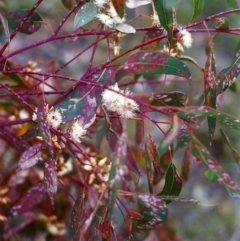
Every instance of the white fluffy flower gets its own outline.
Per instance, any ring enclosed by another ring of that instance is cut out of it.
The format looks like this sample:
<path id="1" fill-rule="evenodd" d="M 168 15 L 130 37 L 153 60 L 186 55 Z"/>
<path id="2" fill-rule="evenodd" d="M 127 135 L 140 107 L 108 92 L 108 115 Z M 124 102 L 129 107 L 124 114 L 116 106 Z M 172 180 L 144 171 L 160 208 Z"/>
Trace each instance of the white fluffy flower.
<path id="1" fill-rule="evenodd" d="M 104 25 L 111 28 L 114 24 L 114 20 L 109 16 L 105 14 L 101 13 L 100 13 L 96 15 L 96 18 L 100 20 Z"/>
<path id="2" fill-rule="evenodd" d="M 157 13 L 155 11 L 154 13 L 151 17 L 151 18 L 153 22 L 153 24 L 152 22 L 153 26 L 157 26 L 160 27 L 161 23 L 160 25 L 160 21 Z"/>
<path id="3" fill-rule="evenodd" d="M 35 111 L 32 115 L 32 121 L 36 122 L 37 120 L 37 113 L 36 115 L 37 111 L 37 108 L 35 108 Z"/>
<path id="4" fill-rule="evenodd" d="M 57 129 L 62 123 L 62 116 L 59 110 L 58 109 L 54 110 L 52 107 L 48 112 L 47 115 L 47 119 L 49 124 L 55 129 Z"/>
<path id="5" fill-rule="evenodd" d="M 180 38 L 179 38 L 181 43 L 187 48 L 190 48 L 192 45 L 192 41 L 193 41 L 190 31 L 189 33 L 186 29 L 182 29 L 181 31 L 180 29 Z"/>
<path id="6" fill-rule="evenodd" d="M 98 8 L 103 8 L 105 4 L 106 5 L 108 2 L 108 0 L 95 0 L 94 3 Z"/>
<path id="7" fill-rule="evenodd" d="M 79 120 L 77 120 L 72 126 L 70 131 L 70 135 L 71 139 L 79 143 L 81 142 L 81 138 L 82 140 L 85 136 L 87 132 L 87 131 Z"/>
<path id="8" fill-rule="evenodd" d="M 135 116 L 135 112 L 139 110 L 139 107 L 137 103 L 133 100 L 127 97 L 128 96 L 132 95 L 132 93 L 127 90 L 123 91 L 119 89 L 117 82 L 114 86 L 109 86 L 109 88 L 117 92 L 114 92 L 110 90 L 105 90 L 102 94 L 102 102 L 103 104 L 109 111 L 116 112 L 123 118 L 128 119 L 126 118 L 131 118 Z M 122 94 L 115 93 L 118 92 Z"/>

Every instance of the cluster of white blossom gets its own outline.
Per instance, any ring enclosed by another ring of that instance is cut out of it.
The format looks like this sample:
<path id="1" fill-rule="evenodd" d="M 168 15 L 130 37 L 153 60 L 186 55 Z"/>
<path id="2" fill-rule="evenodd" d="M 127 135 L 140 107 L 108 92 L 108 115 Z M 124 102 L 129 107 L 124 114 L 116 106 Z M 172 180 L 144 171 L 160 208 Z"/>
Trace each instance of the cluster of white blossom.
<path id="1" fill-rule="evenodd" d="M 192 45 L 193 40 L 190 32 L 189 32 L 185 29 L 181 29 L 178 34 L 178 40 L 175 46 L 173 46 L 175 47 L 170 49 L 168 46 L 164 45 L 162 50 L 161 51 L 161 52 L 169 55 L 174 57 L 178 56 L 178 52 L 180 51 L 184 52 L 184 50 L 183 46 L 187 47 L 185 48 L 190 48 Z"/>
<path id="2" fill-rule="evenodd" d="M 86 127 L 87 126 L 83 126 L 80 120 L 75 121 L 69 131 L 70 137 L 73 141 L 80 143 L 82 138 L 84 138 L 87 132 Z M 62 123 L 63 125 L 62 116 L 60 112 L 59 109 L 54 109 L 52 106 L 50 110 L 49 110 L 47 105 L 47 118 L 48 124 L 53 128 L 57 130 Z M 33 121 L 37 121 L 37 117 L 36 113 L 37 111 L 37 107 L 35 110 L 35 113 L 33 113 L 32 118 Z"/>
<path id="3" fill-rule="evenodd" d="M 127 90 L 120 90 L 117 83 L 113 86 L 109 86 L 109 89 L 106 89 L 102 94 L 102 102 L 103 104 L 109 111 L 116 112 L 121 116 L 119 117 L 125 118 L 125 119 L 134 117 L 139 108 L 138 104 L 133 99 L 127 98 L 133 94 Z"/>
<path id="4" fill-rule="evenodd" d="M 96 18 L 100 21 L 106 26 L 110 28 L 114 27 L 118 24 L 124 23 L 125 22 L 125 18 L 120 18 L 113 5 L 111 1 L 107 0 L 95 0 L 94 3 L 98 8 L 99 9 L 99 13 L 96 16 Z"/>

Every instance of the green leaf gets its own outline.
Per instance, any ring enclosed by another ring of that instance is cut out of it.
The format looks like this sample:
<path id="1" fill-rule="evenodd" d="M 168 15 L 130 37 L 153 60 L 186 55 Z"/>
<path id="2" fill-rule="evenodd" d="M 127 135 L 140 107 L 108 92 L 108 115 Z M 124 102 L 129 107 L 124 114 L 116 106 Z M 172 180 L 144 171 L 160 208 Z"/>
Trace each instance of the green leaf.
<path id="1" fill-rule="evenodd" d="M 74 31 L 88 23 L 93 20 L 97 13 L 97 7 L 92 3 L 85 3 L 79 10 L 75 16 L 74 20 L 74 24 L 73 31 Z"/>
<path id="2" fill-rule="evenodd" d="M 181 77 L 183 77 L 189 80 L 191 80 L 191 75 L 189 70 L 187 66 L 181 61 L 176 58 L 173 57 L 156 51 L 141 51 L 139 52 L 134 54 L 129 57 L 126 62 L 124 66 L 124 68 L 132 73 L 137 74 L 164 74 L 175 75 Z"/>
<path id="3" fill-rule="evenodd" d="M 216 67 L 214 55 L 213 50 L 213 43 L 214 42 L 210 41 L 208 50 L 208 54 L 204 72 L 205 92 L 205 105 L 213 108 L 216 109 L 217 101 L 217 95 L 216 76 Z M 216 118 L 212 117 L 207 117 L 208 122 L 208 126 L 210 139 L 210 145 L 212 142 L 214 137 L 216 125 Z"/>
<path id="4" fill-rule="evenodd" d="M 173 32 L 173 12 L 171 8 L 168 3 L 168 0 L 153 0 L 154 6 L 159 18 L 161 25 L 168 33 L 170 43 L 171 43 Z"/>
<path id="5" fill-rule="evenodd" d="M 43 22 L 43 20 L 40 15 L 36 12 L 33 12 L 29 17 L 24 23 L 18 31 L 22 33 L 27 34 L 29 35 L 34 33 L 39 30 L 40 27 Z M 16 29 L 26 16 L 30 10 L 15 10 L 17 11 L 12 11 L 6 14 L 5 13 L 5 18 L 7 19 L 9 27 L 14 30 Z"/>
<path id="6" fill-rule="evenodd" d="M 177 91 L 172 92 L 162 93 L 154 94 L 152 95 L 149 100 L 149 104 L 156 106 L 174 106 L 181 107 L 185 106 L 188 99 L 188 97 L 185 93 Z"/>
<path id="7" fill-rule="evenodd" d="M 218 94 L 219 94 L 225 91 L 228 87 L 232 85 L 238 76 L 240 71 L 239 72 L 240 56 L 240 50 L 238 50 L 235 55 L 235 58 L 233 64 L 229 67 L 225 69 L 224 69 L 218 74 L 217 79 L 218 87 L 217 85 L 218 90 Z"/>
<path id="8" fill-rule="evenodd" d="M 217 182 L 218 180 L 218 175 L 213 170 L 209 169 L 204 173 L 204 174 L 207 179 L 212 182 Z"/>
<path id="9" fill-rule="evenodd" d="M 234 9 L 239 9 L 239 6 L 236 0 L 226 0 L 228 7 Z M 240 12 L 236 12 L 236 14 L 240 14 Z"/>
<path id="10" fill-rule="evenodd" d="M 201 107 L 190 107 L 182 108 L 180 112 L 179 110 L 179 117 L 184 120 L 191 122 L 193 121 L 191 120 L 201 117 L 212 117 L 217 118 L 220 122 L 220 123 L 224 124 L 230 128 L 233 129 L 240 130 L 240 120 L 233 117 L 227 114 L 223 113 L 220 112 L 209 107 L 203 106 Z"/>
<path id="11" fill-rule="evenodd" d="M 158 195 L 159 196 L 165 195 L 168 196 L 179 196 L 180 193 L 182 188 L 182 180 L 179 176 L 176 171 L 176 168 L 173 163 L 171 163 L 167 170 L 165 178 L 165 182 L 164 186 L 162 190 Z M 172 201 L 168 200 L 167 199 L 166 203 L 170 203 Z"/>
<path id="12" fill-rule="evenodd" d="M 143 218 L 137 221 L 137 230 L 141 231 L 146 230 L 154 229 L 157 225 L 166 221 L 168 214 L 168 212 L 167 207 L 165 202 L 161 200 L 161 198 L 151 194 L 141 194 L 143 195 L 138 195 L 137 201 L 138 200 L 139 211 L 143 216 Z"/>
<path id="13" fill-rule="evenodd" d="M 210 171 L 204 175 L 212 181 L 217 181 L 218 183 L 223 185 L 226 189 L 229 195 L 234 198 L 240 198 L 240 189 L 237 183 L 233 181 L 229 174 L 224 171 L 222 167 L 209 153 L 209 151 L 199 144 L 195 143 L 195 144 L 192 149 L 192 154 L 195 158 L 199 159 L 204 163 L 207 165 L 210 170 Z"/>
<path id="14" fill-rule="evenodd" d="M 193 14 L 192 17 L 190 21 L 191 22 L 195 21 L 200 15 L 203 9 L 204 4 L 204 0 L 193 0 L 193 8 L 194 6 L 193 10 Z"/>

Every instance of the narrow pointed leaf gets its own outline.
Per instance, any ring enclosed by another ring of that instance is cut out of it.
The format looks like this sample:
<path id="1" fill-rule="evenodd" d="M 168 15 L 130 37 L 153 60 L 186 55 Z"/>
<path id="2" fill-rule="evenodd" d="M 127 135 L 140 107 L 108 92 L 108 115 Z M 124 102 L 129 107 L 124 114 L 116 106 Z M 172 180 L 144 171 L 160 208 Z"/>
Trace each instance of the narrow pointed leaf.
<path id="1" fill-rule="evenodd" d="M 187 107 L 182 109 L 179 113 L 179 117 L 185 120 L 192 121 L 190 120 L 195 119 L 201 117 L 213 117 L 219 120 L 220 122 L 221 123 L 227 126 L 232 129 L 240 130 L 240 120 L 233 117 L 229 115 L 210 108 L 211 107 L 207 107 L 201 106 L 203 107 Z"/>
<path id="2" fill-rule="evenodd" d="M 103 223 L 106 216 L 107 210 L 107 206 L 100 206 L 97 211 L 95 215 L 92 223 L 91 226 L 89 237 L 88 241 L 95 241 L 98 233 L 99 233 L 102 222 Z"/>
<path id="3" fill-rule="evenodd" d="M 31 15 L 25 22 L 18 31 L 25 34 L 32 34 L 39 30 L 40 27 L 43 22 L 43 20 L 40 15 L 36 12 L 35 12 L 31 14 Z M 26 16 L 28 14 L 29 10 L 15 10 L 17 11 L 12 11 L 6 14 L 5 13 L 5 18 L 6 18 L 8 22 L 8 26 L 12 29 L 15 30 Z"/>
<path id="4" fill-rule="evenodd" d="M 94 19 L 94 18 L 97 14 L 97 6 L 90 2 L 88 3 L 86 3 L 80 8 L 75 16 L 74 21 L 73 31 L 74 31 L 88 23 Z"/>
<path id="5" fill-rule="evenodd" d="M 187 66 L 182 62 L 176 58 L 156 51 L 141 51 L 139 52 L 134 54 L 128 58 L 124 66 L 124 68 L 132 73 L 137 74 L 167 74 L 174 75 L 185 78 L 189 80 L 191 79 L 191 75 L 189 70 Z"/>
<path id="6" fill-rule="evenodd" d="M 84 197 L 85 196 L 81 195 L 76 199 L 76 201 L 73 208 L 71 216 L 71 232 L 73 241 L 78 241 L 80 237 L 80 233 L 82 224 L 83 224 L 86 219 L 86 218 L 84 215 Z"/>
<path id="7" fill-rule="evenodd" d="M 192 155 L 196 157 L 194 158 L 199 158 L 202 162 L 206 164 L 210 170 L 205 173 L 205 176 L 211 181 L 217 181 L 218 183 L 223 185 L 226 189 L 229 195 L 234 198 L 240 198 L 240 188 L 238 184 L 234 181 L 232 179 L 229 174 L 225 172 L 220 164 L 209 154 L 208 150 L 204 149 L 206 148 L 197 144 L 196 142 L 192 150 Z"/>
<path id="8" fill-rule="evenodd" d="M 165 28 L 164 29 L 168 32 L 169 39 L 171 43 L 172 36 L 173 26 L 173 12 L 171 8 L 168 3 L 168 0 L 153 0 L 153 2 L 154 6 L 159 18 L 161 26 Z"/>
<path id="9" fill-rule="evenodd" d="M 193 10 L 193 14 L 192 17 L 190 21 L 191 22 L 195 21 L 200 15 L 202 12 L 204 4 L 204 0 L 193 0 L 193 8 L 194 6 Z"/>
<path id="10" fill-rule="evenodd" d="M 157 225 L 166 221 L 168 214 L 168 212 L 167 207 L 165 202 L 161 200 L 161 198 L 151 194 L 141 194 L 143 195 L 138 195 L 137 201 L 138 200 L 139 211 L 143 216 L 142 220 L 137 220 L 137 230 L 150 230 L 156 228 Z"/>
<path id="11" fill-rule="evenodd" d="M 216 75 L 216 70 L 215 59 L 213 51 L 213 44 L 210 40 L 208 54 L 204 72 L 205 93 L 205 105 L 213 108 L 216 109 L 217 98 L 217 94 Z M 212 117 L 207 117 L 210 140 L 210 145 L 212 142 L 214 137 L 216 125 L 216 118 Z"/>
<path id="12" fill-rule="evenodd" d="M 29 189 L 25 195 L 20 199 L 18 203 L 13 206 L 10 211 L 13 215 L 20 214 L 29 210 L 30 210 L 39 204 L 43 199 L 46 193 L 45 188 L 43 183 L 39 183 L 38 185 L 33 187 Z"/>
<path id="13" fill-rule="evenodd" d="M 174 196 L 178 197 L 180 193 L 182 188 L 182 180 L 179 176 L 176 171 L 176 168 L 172 162 L 171 164 L 168 168 L 165 178 L 165 182 L 164 186 L 162 190 L 158 195 L 159 196 L 165 195 Z M 166 203 L 170 203 L 172 201 L 167 200 Z"/>
<path id="14" fill-rule="evenodd" d="M 116 236 L 114 232 L 114 229 L 112 225 L 110 220 L 104 220 L 104 221 L 101 225 L 102 237 L 103 239 L 101 240 L 106 241 L 117 241 Z"/>
<path id="15" fill-rule="evenodd" d="M 58 182 L 55 164 L 55 161 L 52 159 L 50 158 L 44 162 L 44 184 L 47 192 L 52 204 L 53 207 L 54 205 L 54 201 L 55 195 L 57 191 Z"/>
<path id="16" fill-rule="evenodd" d="M 235 55 L 235 57 L 233 63 L 230 67 L 224 69 L 219 73 L 217 77 L 218 89 L 218 94 L 219 94 L 225 91 L 228 87 L 232 85 L 238 76 L 240 72 L 240 50 L 238 50 Z"/>
<path id="17" fill-rule="evenodd" d="M 44 100 L 42 100 L 37 109 L 37 116 L 38 128 L 41 135 L 42 136 L 45 143 L 50 154 L 53 156 L 53 148 L 51 135 L 50 128 L 47 118 L 47 109 Z"/>
<path id="18" fill-rule="evenodd" d="M 32 146 L 25 151 L 23 153 L 18 163 L 18 171 L 20 171 L 31 167 L 35 165 L 39 160 L 41 156 L 42 152 L 42 145 L 43 144 L 39 143 Z"/>

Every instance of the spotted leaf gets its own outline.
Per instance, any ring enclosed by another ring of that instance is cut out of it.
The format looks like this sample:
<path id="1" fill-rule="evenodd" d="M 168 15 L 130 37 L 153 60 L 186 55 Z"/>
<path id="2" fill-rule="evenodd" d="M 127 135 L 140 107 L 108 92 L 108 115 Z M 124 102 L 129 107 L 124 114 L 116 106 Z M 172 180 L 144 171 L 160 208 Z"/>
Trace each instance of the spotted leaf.
<path id="1" fill-rule="evenodd" d="M 55 163 L 54 159 L 49 158 L 49 159 L 44 162 L 44 184 L 49 197 L 50 197 L 51 202 L 54 207 L 54 198 L 57 191 L 57 187 L 58 183 L 57 175 L 55 167 Z"/>
<path id="2" fill-rule="evenodd" d="M 220 123 L 224 124 L 230 128 L 238 130 L 240 130 L 240 120 L 237 119 L 227 114 L 223 113 L 220 112 L 209 107 L 203 106 L 201 107 L 190 107 L 182 108 L 180 112 L 179 113 L 179 117 L 187 121 L 192 122 L 193 118 L 195 120 L 200 117 L 213 117 L 219 120 L 221 122 Z"/>
<path id="3" fill-rule="evenodd" d="M 189 70 L 187 66 L 182 62 L 176 58 L 173 57 L 156 51 L 141 51 L 139 52 L 134 54 L 129 57 L 124 65 L 124 68 L 132 73 L 137 74 L 165 74 L 174 75 L 185 78 L 189 80 L 191 79 L 191 75 Z"/>
<path id="4" fill-rule="evenodd" d="M 222 93 L 223 92 L 232 85 L 238 76 L 240 72 L 240 50 L 238 50 L 235 55 L 235 57 L 233 63 L 230 67 L 224 69 L 218 74 L 217 79 L 218 87 L 217 85 L 218 90 L 218 94 Z"/>
<path id="5" fill-rule="evenodd" d="M 32 34 L 39 30 L 40 27 L 43 22 L 43 20 L 40 15 L 36 12 L 33 12 L 24 23 L 18 30 L 20 32 L 26 34 Z M 29 11 L 30 10 L 15 10 L 5 14 L 5 18 L 7 19 L 9 27 L 14 30 L 20 25 L 23 20 L 27 15 Z"/>
<path id="6" fill-rule="evenodd" d="M 234 198 L 240 198 L 240 188 L 238 184 L 234 181 L 232 179 L 228 173 L 224 171 L 222 167 L 210 154 L 205 148 L 205 147 L 198 145 L 200 144 L 195 143 L 192 150 L 192 154 L 195 158 L 199 159 L 208 166 L 209 170 L 205 173 L 205 176 L 211 181 L 217 182 L 225 187 L 229 195 Z"/>
<path id="7" fill-rule="evenodd" d="M 168 214 L 168 212 L 167 207 L 165 202 L 161 200 L 161 198 L 151 194 L 141 194 L 143 195 L 138 195 L 137 199 L 140 213 L 143 215 L 143 219 L 137 220 L 137 230 L 147 230 L 154 229 L 157 225 L 166 221 Z"/>
<path id="8" fill-rule="evenodd" d="M 18 171 L 20 171 L 31 167 L 35 165 L 39 160 L 41 156 L 42 152 L 42 145 L 43 144 L 39 143 L 32 146 L 25 151 L 23 153 L 18 163 Z"/>
<path id="9" fill-rule="evenodd" d="M 20 214 L 29 210 L 30 210 L 39 204 L 43 199 L 46 193 L 45 188 L 43 183 L 39 183 L 38 185 L 33 187 L 29 189 L 25 195 L 18 201 L 18 203 L 13 206 L 10 211 L 13 215 Z"/>

